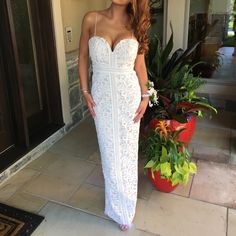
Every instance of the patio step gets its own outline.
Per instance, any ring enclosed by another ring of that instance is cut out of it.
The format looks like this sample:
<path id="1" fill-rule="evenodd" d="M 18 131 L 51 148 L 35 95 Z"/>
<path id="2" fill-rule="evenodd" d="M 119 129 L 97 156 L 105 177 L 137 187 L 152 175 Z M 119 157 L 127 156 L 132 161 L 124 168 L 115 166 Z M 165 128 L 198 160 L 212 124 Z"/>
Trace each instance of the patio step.
<path id="1" fill-rule="evenodd" d="M 209 146 L 200 144 L 192 143 L 189 146 L 189 150 L 192 155 L 193 158 L 203 160 L 220 163 L 224 163 L 226 164 L 230 163 L 231 158 L 230 151 L 226 149 L 223 149 Z"/>
<path id="2" fill-rule="evenodd" d="M 189 150 L 194 158 L 203 160 L 229 164 L 236 164 L 236 113 L 222 110 L 219 110 L 217 115 L 214 115 L 211 120 L 206 118 L 197 119 L 196 129 L 192 140 L 189 145 Z"/>

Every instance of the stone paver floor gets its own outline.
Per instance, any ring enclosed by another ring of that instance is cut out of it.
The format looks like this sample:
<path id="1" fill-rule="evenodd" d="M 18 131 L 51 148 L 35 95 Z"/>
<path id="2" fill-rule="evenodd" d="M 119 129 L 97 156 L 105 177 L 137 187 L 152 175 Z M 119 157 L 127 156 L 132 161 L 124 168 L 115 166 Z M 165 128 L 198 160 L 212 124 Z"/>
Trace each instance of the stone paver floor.
<path id="1" fill-rule="evenodd" d="M 209 155 L 214 157 L 214 149 L 218 156 L 220 151 L 228 153 L 216 163 L 210 160 L 218 161 L 207 157 L 196 159 L 198 172 L 195 176 L 191 176 L 189 183 L 186 187 L 180 186 L 172 193 L 161 193 L 154 188 L 143 171 L 143 160 L 139 159 L 139 186 L 138 199 L 134 223 L 134 227 L 127 232 L 121 232 L 115 223 L 103 214 L 104 204 L 104 182 L 93 121 L 90 117 L 85 120 L 37 159 L 29 164 L 0 186 L 0 201 L 29 211 L 44 215 L 45 219 L 32 235 L 35 236 L 116 236 L 123 235 L 148 236 L 160 235 L 165 236 L 236 236 L 236 179 L 235 154 L 236 145 L 235 140 L 235 126 L 233 126 L 234 115 L 224 112 L 210 121 L 199 121 L 196 130 L 192 143 L 196 146 L 212 148 Z M 199 152 L 195 156 L 198 158 Z"/>

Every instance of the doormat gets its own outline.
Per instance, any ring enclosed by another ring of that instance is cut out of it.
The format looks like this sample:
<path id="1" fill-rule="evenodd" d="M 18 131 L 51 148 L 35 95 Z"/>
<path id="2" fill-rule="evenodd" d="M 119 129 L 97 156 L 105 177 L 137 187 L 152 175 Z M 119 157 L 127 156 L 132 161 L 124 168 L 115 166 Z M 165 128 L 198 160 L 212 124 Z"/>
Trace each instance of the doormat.
<path id="1" fill-rule="evenodd" d="M 30 236 L 34 230 L 38 227 L 39 224 L 43 221 L 44 217 L 42 216 L 19 209 L 0 203 L 0 236 Z"/>

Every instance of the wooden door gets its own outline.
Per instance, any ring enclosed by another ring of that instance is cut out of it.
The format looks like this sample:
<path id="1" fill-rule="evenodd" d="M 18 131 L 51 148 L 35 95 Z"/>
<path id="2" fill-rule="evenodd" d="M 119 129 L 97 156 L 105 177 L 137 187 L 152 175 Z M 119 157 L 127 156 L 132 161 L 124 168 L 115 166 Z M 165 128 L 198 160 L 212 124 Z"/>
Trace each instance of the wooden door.
<path id="1" fill-rule="evenodd" d="M 1 56 L 0 79 L 0 171 L 4 169 L 19 159 L 26 153 L 64 125 L 62 114 L 59 80 L 54 31 L 51 4 L 51 0 L 2 0 L 0 3 L 0 52 Z"/>
<path id="2" fill-rule="evenodd" d="M 1 55 L 2 55 L 1 50 L 0 48 L 0 153 L 2 153 L 7 150 L 14 146 L 13 132 L 12 121 L 11 113 L 9 109 L 11 107 L 10 104 L 9 93 L 8 95 L 7 90 L 5 82 L 5 76 L 3 68 L 3 63 Z"/>

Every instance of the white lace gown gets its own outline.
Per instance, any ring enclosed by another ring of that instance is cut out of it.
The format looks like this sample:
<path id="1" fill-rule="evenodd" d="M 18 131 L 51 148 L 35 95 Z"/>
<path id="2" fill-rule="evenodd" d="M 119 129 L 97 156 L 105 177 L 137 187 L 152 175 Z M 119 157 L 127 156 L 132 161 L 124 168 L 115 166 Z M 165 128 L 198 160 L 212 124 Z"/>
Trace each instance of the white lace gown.
<path id="1" fill-rule="evenodd" d="M 93 72 L 91 93 L 96 104 L 94 108 L 96 115 L 94 119 L 98 140 L 100 152 L 102 167 L 105 183 L 105 209 L 104 213 L 118 223 L 131 226 L 135 213 L 137 198 L 138 174 L 138 143 L 140 122 L 134 124 L 133 119 L 141 99 L 141 92 L 139 82 L 134 67 L 134 63 L 137 55 L 138 47 L 137 39 L 131 38 L 121 40 L 115 47 L 113 52 L 108 42 L 104 38 L 97 36 L 92 36 L 89 40 L 89 51 L 92 63 L 92 68 Z"/>

